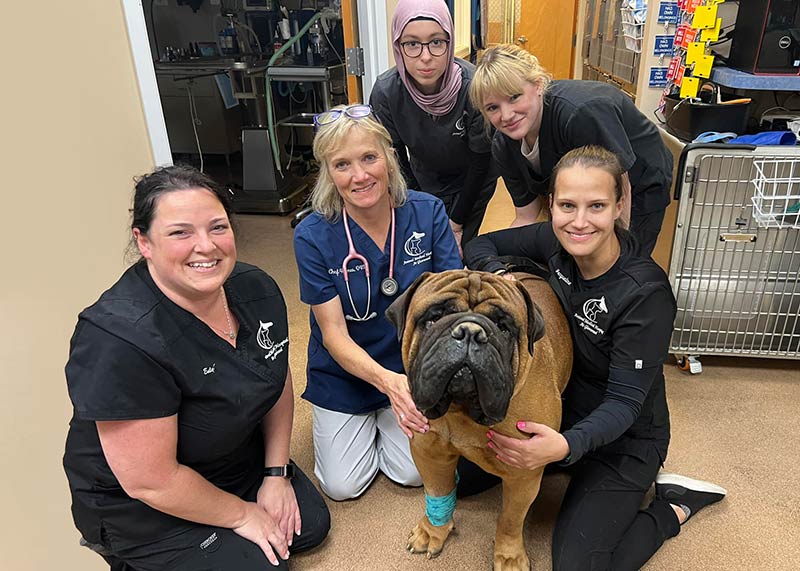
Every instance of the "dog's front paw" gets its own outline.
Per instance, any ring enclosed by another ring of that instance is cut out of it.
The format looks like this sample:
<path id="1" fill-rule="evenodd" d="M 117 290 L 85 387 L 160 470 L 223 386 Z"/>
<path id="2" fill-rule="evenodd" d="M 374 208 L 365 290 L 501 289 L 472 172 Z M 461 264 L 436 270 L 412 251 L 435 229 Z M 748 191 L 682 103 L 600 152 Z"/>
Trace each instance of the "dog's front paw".
<path id="1" fill-rule="evenodd" d="M 521 548 L 516 548 L 496 549 L 494 556 L 494 571 L 530 571 L 530 561 L 526 553 L 523 545 Z"/>
<path id="2" fill-rule="evenodd" d="M 411 553 L 426 553 L 428 559 L 436 558 L 441 552 L 444 544 L 451 531 L 455 528 L 452 518 L 448 523 L 443 526 L 433 526 L 429 521 L 427 516 L 423 516 L 419 523 L 415 526 L 408 538 L 407 550 Z"/>

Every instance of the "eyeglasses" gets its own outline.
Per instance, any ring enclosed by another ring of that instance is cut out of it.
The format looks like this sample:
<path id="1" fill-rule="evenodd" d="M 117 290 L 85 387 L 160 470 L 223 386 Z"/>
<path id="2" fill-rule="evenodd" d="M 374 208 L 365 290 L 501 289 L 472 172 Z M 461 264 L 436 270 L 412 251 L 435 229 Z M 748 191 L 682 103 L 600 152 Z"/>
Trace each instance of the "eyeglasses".
<path id="1" fill-rule="evenodd" d="M 430 55 L 436 57 L 442 56 L 447 52 L 449 40 L 445 39 L 434 39 L 428 42 L 411 41 L 403 42 L 400 44 L 404 53 L 407 57 L 414 58 L 420 57 L 424 47 L 427 47 Z"/>
<path id="2" fill-rule="evenodd" d="M 314 116 L 314 125 L 318 128 L 336 122 L 343 114 L 352 119 L 360 119 L 366 117 L 372 113 L 372 107 L 367 104 L 354 104 L 340 109 L 336 109 L 322 112 Z"/>

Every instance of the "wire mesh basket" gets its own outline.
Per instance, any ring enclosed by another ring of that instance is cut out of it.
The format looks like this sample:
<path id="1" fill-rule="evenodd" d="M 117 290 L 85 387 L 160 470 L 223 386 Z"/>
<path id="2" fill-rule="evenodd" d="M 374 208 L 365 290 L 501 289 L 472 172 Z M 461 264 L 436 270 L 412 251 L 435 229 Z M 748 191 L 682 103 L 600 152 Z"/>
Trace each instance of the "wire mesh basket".
<path id="1" fill-rule="evenodd" d="M 621 13 L 623 24 L 636 25 L 644 25 L 647 14 L 647 7 L 645 4 L 644 8 L 639 8 L 621 7 Z"/>
<path id="2" fill-rule="evenodd" d="M 756 172 L 756 176 L 753 181 L 755 191 L 751 199 L 753 206 L 753 217 L 761 228 L 800 229 L 800 159 L 794 158 L 775 158 L 773 159 L 757 159 L 753 161 Z"/>

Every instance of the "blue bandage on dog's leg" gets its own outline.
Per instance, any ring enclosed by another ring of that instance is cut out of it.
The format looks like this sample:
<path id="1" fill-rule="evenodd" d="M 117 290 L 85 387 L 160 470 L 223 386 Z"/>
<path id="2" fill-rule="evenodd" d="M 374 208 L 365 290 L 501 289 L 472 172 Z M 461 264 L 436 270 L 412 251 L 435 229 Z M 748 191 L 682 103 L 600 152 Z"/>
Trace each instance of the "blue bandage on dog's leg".
<path id="1" fill-rule="evenodd" d="M 433 526 L 440 527 L 446 525 L 452 518 L 455 510 L 456 502 L 456 487 L 450 493 L 444 496 L 433 496 L 425 495 L 426 507 L 426 515 L 428 519 Z M 460 478 L 456 470 L 455 478 L 456 486 Z"/>

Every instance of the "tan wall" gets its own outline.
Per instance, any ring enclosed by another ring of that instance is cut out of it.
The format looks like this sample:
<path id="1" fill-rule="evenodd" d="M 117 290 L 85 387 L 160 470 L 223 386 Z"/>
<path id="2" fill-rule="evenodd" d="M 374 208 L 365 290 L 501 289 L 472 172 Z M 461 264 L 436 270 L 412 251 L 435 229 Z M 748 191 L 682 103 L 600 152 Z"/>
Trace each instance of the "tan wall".
<path id="1" fill-rule="evenodd" d="M 132 176 L 151 168 L 151 155 L 120 0 L 89 0 L 82 2 L 27 2 L 16 25 L 6 26 L 2 35 L 3 87 L 0 103 L 2 134 L 3 205 L 0 241 L 3 247 L 2 276 L 0 283 L 0 364 L 0 464 L 0 539 L 2 568 L 17 571 L 58 569 L 87 571 L 107 569 L 100 558 L 77 545 L 79 535 L 72 524 L 66 480 L 60 463 L 70 411 L 63 372 L 69 340 L 78 312 L 92 301 L 121 274 Z"/>

